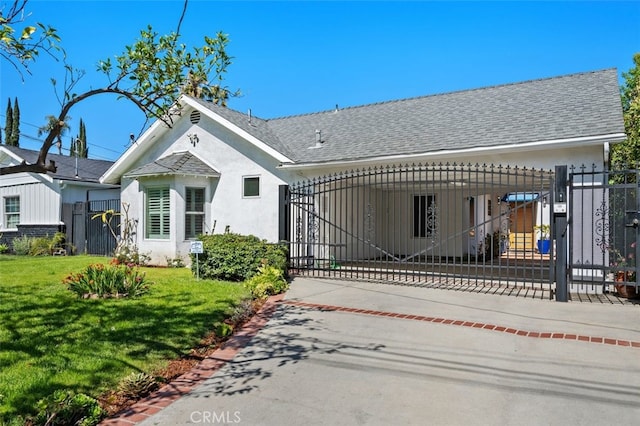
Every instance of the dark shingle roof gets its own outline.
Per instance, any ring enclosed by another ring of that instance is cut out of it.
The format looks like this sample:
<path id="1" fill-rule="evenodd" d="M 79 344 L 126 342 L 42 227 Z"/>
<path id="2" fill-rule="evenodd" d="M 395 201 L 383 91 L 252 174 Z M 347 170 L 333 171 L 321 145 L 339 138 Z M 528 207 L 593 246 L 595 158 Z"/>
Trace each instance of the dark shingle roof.
<path id="1" fill-rule="evenodd" d="M 174 153 L 150 163 L 148 163 L 125 174 L 126 177 L 135 177 L 165 175 L 182 175 L 213 176 L 219 176 L 219 172 L 213 169 L 189 152 Z"/>
<path id="2" fill-rule="evenodd" d="M 98 182 L 101 175 L 114 163 L 110 161 L 92 159 L 78 158 L 76 170 L 76 158 L 69 156 L 50 153 L 47 156 L 47 161 L 51 160 L 55 162 L 57 169 L 56 173 L 49 173 L 48 175 L 56 179 L 70 180 L 88 182 Z M 35 164 L 39 155 L 38 151 L 31 150 L 4 145 L 2 146 L 26 161 L 29 164 Z M 76 171 L 78 176 L 76 179 Z"/>

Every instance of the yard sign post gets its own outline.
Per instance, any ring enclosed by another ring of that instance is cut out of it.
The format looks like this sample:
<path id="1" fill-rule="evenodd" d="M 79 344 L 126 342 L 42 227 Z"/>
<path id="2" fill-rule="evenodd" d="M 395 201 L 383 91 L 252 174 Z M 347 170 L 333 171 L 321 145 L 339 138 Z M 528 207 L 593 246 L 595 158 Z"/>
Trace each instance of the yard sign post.
<path id="1" fill-rule="evenodd" d="M 199 260 L 198 256 L 203 253 L 203 242 L 201 241 L 192 241 L 191 244 L 190 249 L 190 253 L 195 254 L 196 260 L 196 270 L 197 280 L 199 280 Z"/>

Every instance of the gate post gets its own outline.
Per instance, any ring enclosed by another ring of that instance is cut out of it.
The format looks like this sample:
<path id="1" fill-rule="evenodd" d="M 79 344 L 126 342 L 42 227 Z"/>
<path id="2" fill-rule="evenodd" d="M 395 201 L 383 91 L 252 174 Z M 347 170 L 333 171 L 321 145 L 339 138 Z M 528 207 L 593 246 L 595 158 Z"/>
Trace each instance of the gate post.
<path id="1" fill-rule="evenodd" d="M 279 185 L 279 236 L 278 238 L 280 242 L 284 241 L 289 242 L 290 240 L 290 194 L 288 185 Z"/>
<path id="2" fill-rule="evenodd" d="M 553 198 L 553 234 L 556 240 L 556 261 L 555 268 L 556 294 L 556 301 L 561 302 L 568 302 L 567 269 L 567 195 L 567 165 L 555 166 L 555 184 Z"/>

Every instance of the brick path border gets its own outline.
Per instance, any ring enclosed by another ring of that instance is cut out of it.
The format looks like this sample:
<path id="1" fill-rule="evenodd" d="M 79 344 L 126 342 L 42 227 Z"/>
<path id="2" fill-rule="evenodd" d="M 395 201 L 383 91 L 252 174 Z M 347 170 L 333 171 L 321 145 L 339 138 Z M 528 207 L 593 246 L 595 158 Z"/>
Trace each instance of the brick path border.
<path id="1" fill-rule="evenodd" d="M 134 425 L 157 413 L 190 391 L 217 372 L 220 368 L 235 357 L 238 352 L 246 346 L 271 317 L 278 305 L 282 304 L 310 309 L 350 313 L 427 322 L 448 325 L 474 328 L 532 338 L 569 340 L 626 347 L 640 348 L 640 341 L 633 341 L 602 337 L 597 337 L 558 332 L 539 332 L 523 330 L 491 324 L 418 315 L 362 309 L 289 300 L 283 300 L 284 294 L 269 298 L 258 313 L 216 351 L 210 356 L 203 360 L 190 371 L 184 374 L 163 387 L 146 398 L 139 401 L 116 416 L 105 420 L 99 424 L 103 426 L 129 426 Z"/>
<path id="2" fill-rule="evenodd" d="M 405 314 L 365 309 L 361 309 L 296 301 L 285 300 L 282 303 L 289 305 L 306 308 L 328 311 L 344 312 L 382 317 L 390 317 L 394 318 L 436 323 L 457 326 L 468 327 L 506 333 L 524 337 L 548 339 L 552 339 L 575 340 L 585 342 L 620 346 L 627 347 L 640 348 L 640 341 L 631 341 L 612 338 L 587 336 L 569 333 L 555 332 L 539 332 L 522 330 L 486 323 L 431 317 L 419 315 Z"/>

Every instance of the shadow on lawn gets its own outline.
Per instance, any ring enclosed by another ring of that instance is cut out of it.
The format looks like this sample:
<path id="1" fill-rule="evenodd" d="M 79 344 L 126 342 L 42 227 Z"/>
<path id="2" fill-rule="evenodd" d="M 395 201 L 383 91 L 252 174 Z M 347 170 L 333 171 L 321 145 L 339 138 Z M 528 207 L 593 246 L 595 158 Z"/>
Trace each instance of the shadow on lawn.
<path id="1" fill-rule="evenodd" d="M 187 352 L 212 328 L 214 323 L 225 318 L 235 301 L 232 297 L 219 300 L 214 309 L 193 309 L 199 303 L 187 294 L 146 296 L 134 299 L 81 300 L 70 294 L 60 293 L 43 295 L 26 300 L 20 293 L 20 288 L 3 289 L 0 298 L 0 423 L 18 415 L 34 414 L 36 403 L 61 388 L 94 395 L 113 386 L 127 369 L 139 370 L 138 366 L 146 366 L 159 359 L 174 359 Z M 74 388 L 69 385 L 79 381 L 85 384 Z"/>

